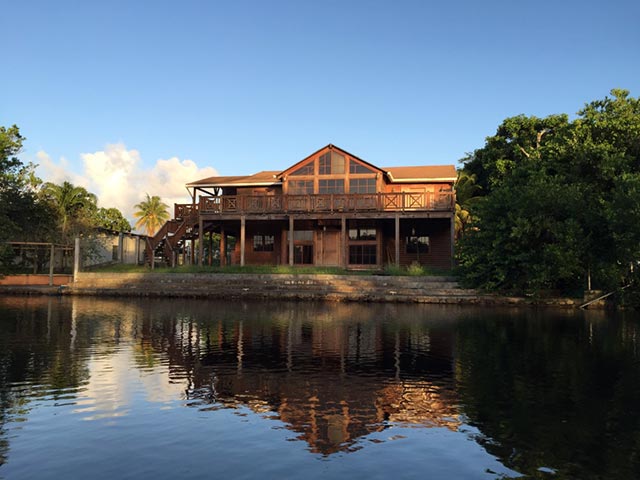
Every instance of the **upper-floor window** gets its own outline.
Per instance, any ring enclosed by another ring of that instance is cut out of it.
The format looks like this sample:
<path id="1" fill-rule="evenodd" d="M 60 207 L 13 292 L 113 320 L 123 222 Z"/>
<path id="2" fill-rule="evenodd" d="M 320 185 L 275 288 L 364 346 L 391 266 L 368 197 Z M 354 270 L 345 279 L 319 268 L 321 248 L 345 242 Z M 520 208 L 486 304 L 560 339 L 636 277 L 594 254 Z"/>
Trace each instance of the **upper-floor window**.
<path id="1" fill-rule="evenodd" d="M 318 194 L 330 194 L 334 193 L 339 194 L 344 193 L 344 179 L 320 179 L 318 182 Z"/>
<path id="2" fill-rule="evenodd" d="M 314 194 L 314 184 L 313 180 L 288 180 L 288 193 L 292 195 L 299 195 Z"/>
<path id="3" fill-rule="evenodd" d="M 339 153 L 331 151 L 324 154 L 319 158 L 319 175 L 328 175 L 345 174 L 345 157 Z"/>
<path id="4" fill-rule="evenodd" d="M 351 178 L 349 181 L 349 193 L 358 193 L 362 194 L 367 193 L 376 193 L 376 178 Z"/>

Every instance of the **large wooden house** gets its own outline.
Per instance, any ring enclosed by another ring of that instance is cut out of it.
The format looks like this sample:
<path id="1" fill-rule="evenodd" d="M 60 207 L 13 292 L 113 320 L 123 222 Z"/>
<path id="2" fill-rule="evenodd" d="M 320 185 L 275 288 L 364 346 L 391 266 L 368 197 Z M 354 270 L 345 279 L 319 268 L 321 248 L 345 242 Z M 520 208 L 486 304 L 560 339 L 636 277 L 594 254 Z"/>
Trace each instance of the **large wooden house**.
<path id="1" fill-rule="evenodd" d="M 386 265 L 409 265 L 416 263 L 437 268 L 448 268 L 452 266 L 455 204 L 453 185 L 456 178 L 455 166 L 378 167 L 348 152 L 330 144 L 315 152 L 283 171 L 263 171 L 249 176 L 220 176 L 201 179 L 185 185 L 191 194 L 191 204 L 175 204 L 175 218 L 166 224 L 149 243 L 147 252 L 162 251 L 172 264 L 190 239 L 191 259 L 202 265 L 210 262 L 212 257 L 207 241 L 211 232 L 220 234 L 220 264 L 247 264 L 339 266 L 349 268 L 378 269 Z"/>

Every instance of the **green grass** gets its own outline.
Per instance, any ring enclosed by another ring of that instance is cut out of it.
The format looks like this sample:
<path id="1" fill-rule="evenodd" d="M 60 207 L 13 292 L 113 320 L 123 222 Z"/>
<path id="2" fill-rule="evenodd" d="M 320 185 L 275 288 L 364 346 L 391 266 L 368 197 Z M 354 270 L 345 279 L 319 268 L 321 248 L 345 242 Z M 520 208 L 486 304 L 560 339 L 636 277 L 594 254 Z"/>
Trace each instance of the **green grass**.
<path id="1" fill-rule="evenodd" d="M 381 274 L 393 276 L 451 275 L 451 271 L 442 271 L 430 269 L 422 266 L 413 265 L 409 267 L 386 266 L 383 271 L 377 270 L 350 270 L 338 267 L 297 266 L 281 265 L 250 265 L 246 266 L 230 265 L 225 267 L 213 266 L 184 265 L 173 268 L 165 267 L 158 267 L 153 270 L 147 266 L 142 266 L 122 264 L 113 264 L 84 270 L 91 272 L 122 273 L 164 273 L 168 274 L 185 273 L 254 274 L 320 274 L 343 275 L 364 275 Z"/>

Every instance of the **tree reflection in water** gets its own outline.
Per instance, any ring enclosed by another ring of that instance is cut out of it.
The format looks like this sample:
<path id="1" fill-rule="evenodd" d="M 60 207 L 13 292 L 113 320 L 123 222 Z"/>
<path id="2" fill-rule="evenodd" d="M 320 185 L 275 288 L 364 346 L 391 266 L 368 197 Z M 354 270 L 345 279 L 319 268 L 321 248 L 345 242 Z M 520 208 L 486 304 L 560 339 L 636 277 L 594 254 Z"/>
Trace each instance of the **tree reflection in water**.
<path id="1" fill-rule="evenodd" d="M 558 478 L 629 478 L 639 475 L 640 397 L 636 319 L 590 312 L 491 311 L 439 306 L 397 305 L 258 303 L 162 300 L 125 301 L 79 298 L 0 299 L 0 465 L 10 447 L 5 425 L 26 418 L 37 399 L 74 402 L 93 415 L 126 415 L 130 394 L 117 376 L 133 366 L 139 373 L 149 400 L 175 402 L 204 411 L 247 408 L 260 415 L 283 422 L 314 453 L 325 455 L 362 449 L 364 439 L 393 425 L 475 432 L 468 434 L 509 468 L 536 478 L 552 467 Z M 110 391 L 96 382 L 111 375 Z"/>

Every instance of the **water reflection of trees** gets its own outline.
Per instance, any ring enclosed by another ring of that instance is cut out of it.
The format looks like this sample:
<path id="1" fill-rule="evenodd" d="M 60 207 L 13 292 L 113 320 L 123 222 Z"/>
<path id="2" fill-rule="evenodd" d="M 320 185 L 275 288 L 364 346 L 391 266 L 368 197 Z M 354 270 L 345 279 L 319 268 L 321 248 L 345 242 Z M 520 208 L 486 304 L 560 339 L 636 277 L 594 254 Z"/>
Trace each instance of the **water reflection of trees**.
<path id="1" fill-rule="evenodd" d="M 75 341 L 80 350 L 86 346 L 86 336 L 81 332 L 79 340 L 73 321 L 70 308 L 54 298 L 42 297 L 31 299 L 20 297 L 3 298 L 0 307 L 0 465 L 5 462 L 9 446 L 5 430 L 8 421 L 23 421 L 31 408 L 30 402 L 35 399 L 49 399 L 53 401 L 60 401 L 75 393 L 88 379 L 88 373 L 85 362 L 78 356 Z"/>
<path id="2" fill-rule="evenodd" d="M 456 372 L 457 388 L 468 422 L 479 428 L 483 435 L 478 440 L 508 467 L 536 478 L 545 475 L 538 469 L 545 467 L 556 470 L 555 478 L 579 479 L 614 478 L 640 478 L 640 370 L 637 317 L 616 320 L 601 313 L 589 313 L 582 322 L 569 321 L 567 316 L 547 312 L 528 313 L 528 320 L 512 315 L 484 316 L 480 319 L 464 319 L 459 322 L 456 339 L 457 349 Z"/>

